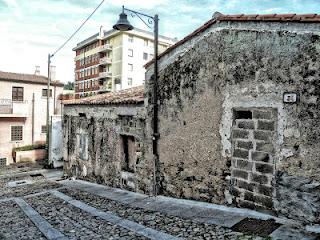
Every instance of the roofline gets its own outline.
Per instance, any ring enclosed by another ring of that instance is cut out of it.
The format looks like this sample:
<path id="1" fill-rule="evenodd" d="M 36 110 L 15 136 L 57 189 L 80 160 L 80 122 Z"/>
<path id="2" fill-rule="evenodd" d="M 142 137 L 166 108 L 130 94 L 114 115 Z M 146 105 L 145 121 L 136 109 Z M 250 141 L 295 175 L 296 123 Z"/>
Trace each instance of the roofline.
<path id="1" fill-rule="evenodd" d="M 219 22 L 224 21 L 235 21 L 248 22 L 252 21 L 255 22 L 259 21 L 264 22 L 289 22 L 312 23 L 320 23 L 320 14 L 257 14 L 247 15 L 243 14 L 231 15 L 224 15 L 218 12 L 214 14 L 213 18 L 208 21 L 201 26 L 173 45 L 157 56 L 158 61 L 162 57 L 170 52 L 174 49 L 191 39 L 199 33 L 207 29 L 212 25 Z M 154 60 L 153 58 L 143 66 L 146 68 L 153 64 Z"/>
<path id="2" fill-rule="evenodd" d="M 84 47 L 94 42 L 99 40 L 99 33 L 97 33 L 93 35 L 82 41 L 78 43 L 76 47 L 72 48 L 73 51 L 75 51 Z M 104 39 L 124 33 L 125 32 L 117 31 L 119 30 L 110 29 L 112 30 L 104 31 L 104 35 L 102 39 Z M 153 37 L 153 33 L 148 31 L 137 28 L 135 28 L 132 30 L 142 33 L 149 34 Z M 173 38 L 167 37 L 163 35 L 159 35 L 159 38 L 170 41 L 175 42 L 177 41 Z M 159 39 L 160 42 L 165 42 L 160 40 L 162 39 L 160 39 Z M 129 31 L 128 34 L 130 34 Z M 135 34 L 133 33 L 132 33 L 133 35 Z M 151 36 L 150 38 L 152 38 Z"/>
<path id="3" fill-rule="evenodd" d="M 63 105 L 66 106 L 88 106 L 88 105 L 92 106 L 97 105 L 97 106 L 106 105 L 110 106 L 113 105 L 138 105 L 143 103 L 144 105 L 144 99 L 140 100 L 138 100 L 134 102 L 132 101 L 125 102 L 113 103 L 104 102 L 100 103 L 90 103 L 88 102 L 74 103 L 63 102 Z M 72 100 L 64 100 L 67 101 L 74 101 Z"/>
<path id="4" fill-rule="evenodd" d="M 14 79 L 0 78 L 0 81 L 12 82 L 21 83 L 27 83 L 34 84 L 43 85 L 47 85 L 47 83 L 45 82 L 41 82 L 30 80 L 22 80 Z M 59 83 L 55 82 L 51 82 L 51 84 L 49 85 L 53 86 L 64 87 L 64 84 L 60 82 Z"/>

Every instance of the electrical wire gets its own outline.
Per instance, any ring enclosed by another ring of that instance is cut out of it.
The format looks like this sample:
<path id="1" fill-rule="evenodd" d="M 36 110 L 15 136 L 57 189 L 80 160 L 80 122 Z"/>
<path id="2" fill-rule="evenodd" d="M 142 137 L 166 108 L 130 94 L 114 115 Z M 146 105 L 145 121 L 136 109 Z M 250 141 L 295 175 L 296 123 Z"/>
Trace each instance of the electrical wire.
<path id="1" fill-rule="evenodd" d="M 52 57 L 66 45 L 74 36 L 82 27 L 91 17 L 98 9 L 103 3 L 106 0 L 102 0 L 101 2 L 94 10 L 85 20 L 77 29 L 61 46 L 50 56 Z"/>

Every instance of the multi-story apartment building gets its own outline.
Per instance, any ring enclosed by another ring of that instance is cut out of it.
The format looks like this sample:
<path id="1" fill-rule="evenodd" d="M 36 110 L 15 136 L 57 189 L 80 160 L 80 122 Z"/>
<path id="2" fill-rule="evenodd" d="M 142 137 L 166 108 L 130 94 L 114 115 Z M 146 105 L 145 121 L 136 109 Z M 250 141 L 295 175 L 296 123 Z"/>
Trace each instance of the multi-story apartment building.
<path id="1" fill-rule="evenodd" d="M 48 91 L 47 86 L 47 78 L 40 75 L 24 74 L 4 72 L 0 72 L 0 165 L 9 164 L 13 162 L 12 153 L 12 148 L 27 145 L 46 141 L 46 120 L 47 98 Z M 59 95 L 62 94 L 64 84 L 55 80 L 51 86 L 49 92 L 50 105 L 49 112 L 50 116 L 57 114 L 61 114 L 61 105 L 59 100 L 58 102 Z"/>
<path id="2" fill-rule="evenodd" d="M 100 32 L 79 43 L 72 49 L 76 52 L 75 63 L 75 97 L 78 98 L 97 94 L 108 91 L 112 91 L 124 89 L 144 84 L 145 74 L 144 64 L 153 58 L 154 52 L 154 48 L 153 33 L 138 29 L 135 29 L 129 32 L 121 32 L 116 30 L 104 31 L 100 27 Z M 159 54 L 176 42 L 177 40 L 162 36 L 159 36 Z"/>

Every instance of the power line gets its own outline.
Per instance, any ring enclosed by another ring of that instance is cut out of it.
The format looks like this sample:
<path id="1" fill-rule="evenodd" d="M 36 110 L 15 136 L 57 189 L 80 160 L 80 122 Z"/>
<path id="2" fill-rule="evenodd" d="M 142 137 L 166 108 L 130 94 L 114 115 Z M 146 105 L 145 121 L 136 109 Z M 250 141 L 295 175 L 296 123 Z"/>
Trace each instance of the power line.
<path id="1" fill-rule="evenodd" d="M 51 56 L 52 57 L 66 45 L 73 37 L 82 27 L 91 17 L 98 9 L 103 3 L 106 0 L 102 0 L 101 2 L 94 10 L 85 20 L 72 35 L 57 49 Z"/>

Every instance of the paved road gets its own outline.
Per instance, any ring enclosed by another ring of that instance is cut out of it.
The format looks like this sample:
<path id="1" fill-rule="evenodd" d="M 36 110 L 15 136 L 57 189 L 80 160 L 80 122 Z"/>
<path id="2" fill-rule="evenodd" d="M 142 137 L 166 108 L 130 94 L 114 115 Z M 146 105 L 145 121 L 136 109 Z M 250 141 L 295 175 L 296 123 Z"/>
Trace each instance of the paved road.
<path id="1" fill-rule="evenodd" d="M 81 181 L 76 184 L 72 184 L 67 181 L 53 181 L 42 176 L 24 174 L 18 176 L 0 178 L 0 186 L 2 190 L 0 194 L 0 239 L 128 239 L 225 239 L 271 239 L 233 231 L 226 227 L 227 223 L 221 226 L 192 218 L 188 218 L 187 212 L 192 213 L 192 209 L 187 209 L 185 214 L 175 214 L 177 209 L 167 209 L 166 202 L 154 204 L 153 200 L 144 196 L 123 194 L 116 191 L 106 192 L 104 187 L 95 187 L 81 185 Z M 234 218 L 237 222 L 242 219 L 238 219 Z M 142 201 L 136 201 L 137 197 Z M 143 203 L 140 207 L 138 202 Z"/>

